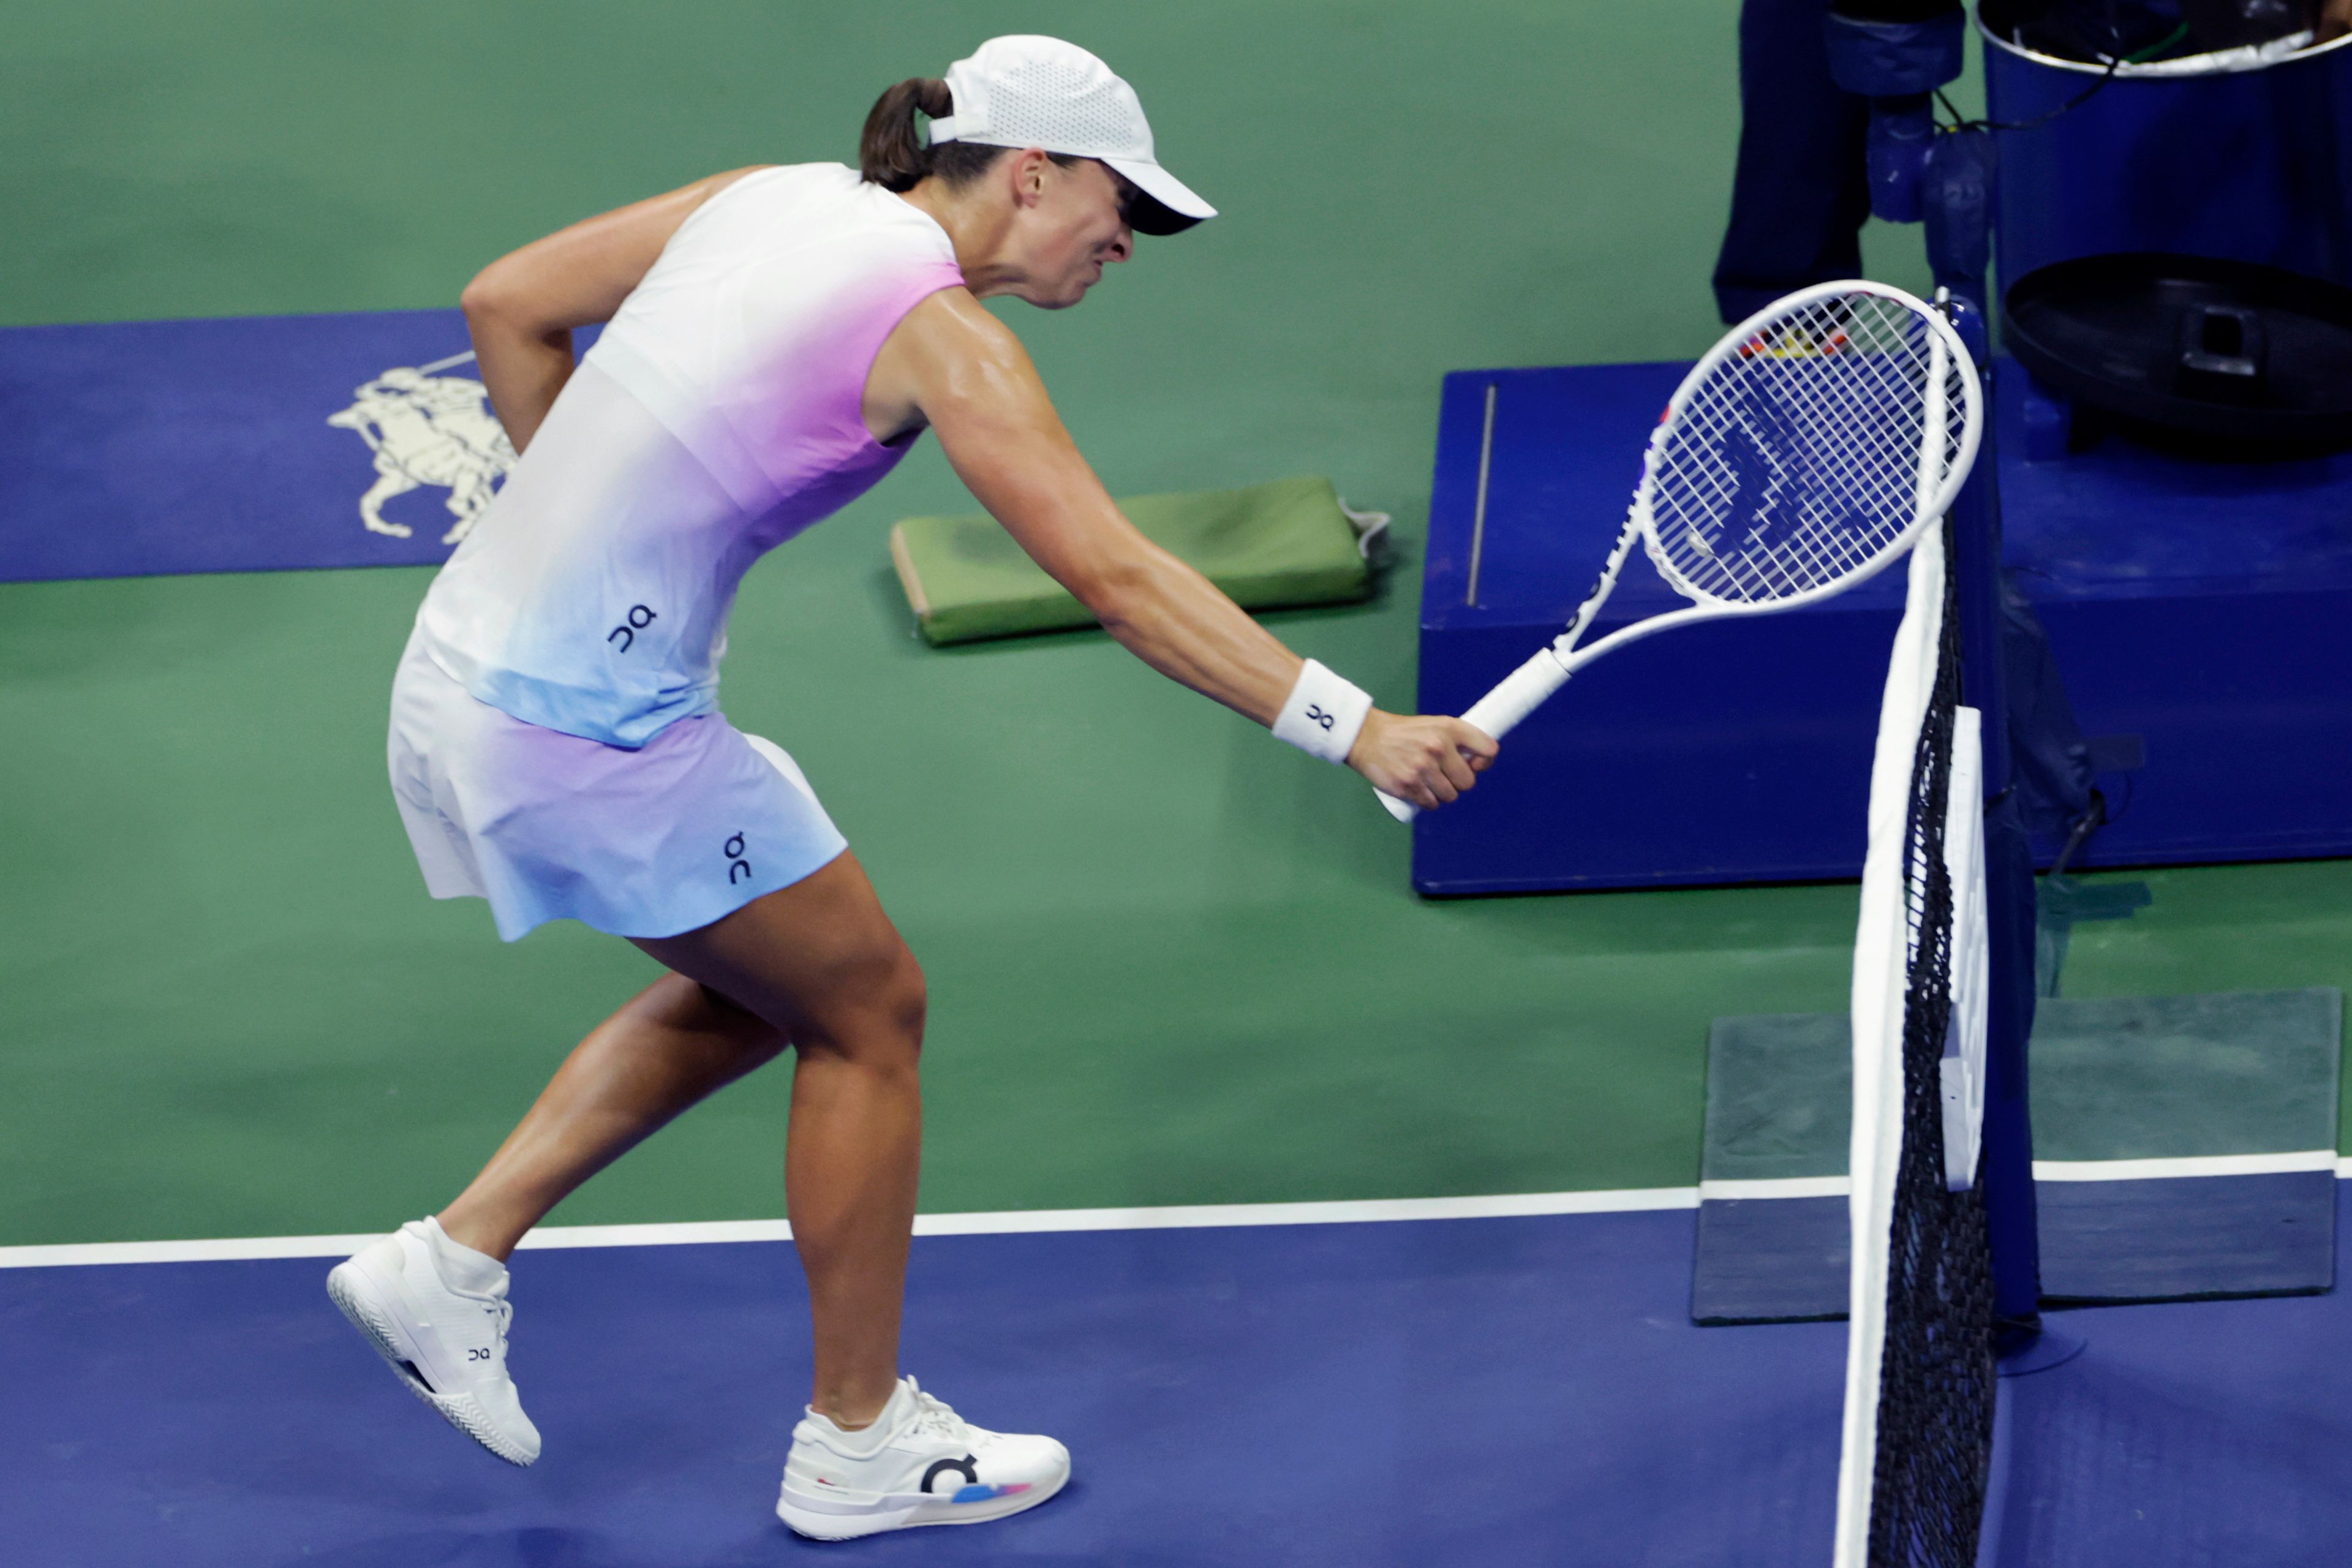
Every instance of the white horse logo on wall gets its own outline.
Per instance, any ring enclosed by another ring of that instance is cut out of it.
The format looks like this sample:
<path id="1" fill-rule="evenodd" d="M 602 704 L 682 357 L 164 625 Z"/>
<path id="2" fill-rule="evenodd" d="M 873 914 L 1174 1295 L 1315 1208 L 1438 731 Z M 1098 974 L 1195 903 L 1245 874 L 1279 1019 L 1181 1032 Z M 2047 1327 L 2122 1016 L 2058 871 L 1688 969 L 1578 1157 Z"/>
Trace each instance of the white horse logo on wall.
<path id="1" fill-rule="evenodd" d="M 453 545 L 464 538 L 493 499 L 498 486 L 516 461 L 516 453 L 487 404 L 486 387 L 475 379 L 434 374 L 475 359 L 470 352 L 417 367 L 394 367 L 355 389 L 353 405 L 328 417 L 328 425 L 355 431 L 370 446 L 378 479 L 358 501 L 362 521 L 369 531 L 399 538 L 411 537 L 412 527 L 382 516 L 385 501 L 425 486 L 446 488 L 446 506 L 455 520 L 441 542 Z"/>

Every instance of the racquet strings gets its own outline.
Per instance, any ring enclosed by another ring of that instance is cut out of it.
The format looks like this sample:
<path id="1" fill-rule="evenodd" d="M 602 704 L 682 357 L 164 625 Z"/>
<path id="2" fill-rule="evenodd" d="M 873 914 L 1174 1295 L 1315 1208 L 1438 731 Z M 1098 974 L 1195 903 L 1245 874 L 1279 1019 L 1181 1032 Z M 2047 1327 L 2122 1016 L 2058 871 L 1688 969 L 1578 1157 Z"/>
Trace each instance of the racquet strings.
<path id="1" fill-rule="evenodd" d="M 1902 301 L 1856 291 L 1811 301 L 1770 321 L 1720 363 L 1690 395 L 1659 444 L 1649 482 L 1654 558 L 1675 584 L 1699 599 L 1753 605 L 1784 599 L 1832 584 L 1877 561 L 1913 527 L 1923 496 L 1940 495 L 1962 451 L 1967 363 L 1936 348 L 1927 319 Z M 1931 398 L 1929 380 L 1940 373 L 1943 396 Z"/>

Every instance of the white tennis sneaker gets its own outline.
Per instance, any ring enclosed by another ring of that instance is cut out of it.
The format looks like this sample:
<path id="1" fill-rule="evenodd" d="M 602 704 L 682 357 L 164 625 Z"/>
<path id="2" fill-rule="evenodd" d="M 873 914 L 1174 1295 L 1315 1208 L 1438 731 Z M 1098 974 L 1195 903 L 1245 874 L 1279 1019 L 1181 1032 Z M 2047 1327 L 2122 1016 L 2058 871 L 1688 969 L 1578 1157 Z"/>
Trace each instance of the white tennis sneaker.
<path id="1" fill-rule="evenodd" d="M 872 1426 L 848 1434 L 813 1412 L 798 1424 L 786 1464 L 777 1513 L 794 1531 L 813 1539 L 843 1540 L 903 1528 L 983 1522 L 1031 1509 L 1055 1497 L 1070 1477 L 1070 1455 L 1061 1443 L 1042 1436 L 997 1434 L 973 1426 L 906 1377 Z"/>
<path id="2" fill-rule="evenodd" d="M 505 1268 L 481 1288 L 456 1288 L 436 1261 L 437 1226 L 430 1220 L 412 1222 L 331 1269 L 326 1281 L 329 1296 L 415 1394 L 498 1457 L 518 1466 L 530 1466 L 541 1453 L 541 1435 L 520 1407 L 518 1391 L 506 1371 L 507 1339 L 511 1312 Z"/>

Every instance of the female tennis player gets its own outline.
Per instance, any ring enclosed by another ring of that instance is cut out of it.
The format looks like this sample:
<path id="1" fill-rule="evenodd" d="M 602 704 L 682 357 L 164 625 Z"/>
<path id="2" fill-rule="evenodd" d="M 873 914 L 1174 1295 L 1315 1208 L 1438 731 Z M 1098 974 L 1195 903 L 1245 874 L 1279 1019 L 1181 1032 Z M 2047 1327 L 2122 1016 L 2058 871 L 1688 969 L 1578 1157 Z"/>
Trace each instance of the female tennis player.
<path id="1" fill-rule="evenodd" d="M 824 1539 L 998 1518 L 1044 1502 L 1067 1479 L 1069 1455 L 1051 1437 L 994 1434 L 969 1424 L 898 1370 L 898 1318 L 918 1185 L 924 980 L 860 867 L 790 756 L 719 713 L 716 671 L 736 585 L 753 560 L 873 486 L 930 426 L 962 480 L 1024 548 L 1151 667 L 1423 807 L 1452 801 L 1496 755 L 1496 743 L 1457 719 L 1383 714 L 1356 687 L 1295 654 L 1123 519 L 1068 437 L 1020 343 L 978 300 L 1007 294 L 1051 310 L 1075 305 L 1142 234 L 1175 234 L 1214 210 L 1160 166 L 1134 91 L 1095 57 L 1065 42 L 1023 36 L 993 39 L 940 79 L 916 79 L 885 91 L 865 126 L 859 171 L 823 163 L 735 171 L 574 226 L 491 264 L 463 298 L 485 384 L 521 460 L 428 592 L 394 685 L 389 758 L 396 801 L 434 897 L 484 896 L 506 940 L 562 916 L 629 939 L 669 971 L 584 1039 L 485 1169 L 452 1204 L 336 1267 L 329 1292 L 414 1392 L 500 1458 L 529 1465 L 541 1446 L 506 1370 L 508 1258 L 520 1237 L 578 1184 L 685 1109 L 792 1047 L 787 1211 L 813 1304 L 814 1389 L 788 1455 L 778 1512 L 795 1531 Z M 575 368 L 569 329 L 610 321 Z"/>

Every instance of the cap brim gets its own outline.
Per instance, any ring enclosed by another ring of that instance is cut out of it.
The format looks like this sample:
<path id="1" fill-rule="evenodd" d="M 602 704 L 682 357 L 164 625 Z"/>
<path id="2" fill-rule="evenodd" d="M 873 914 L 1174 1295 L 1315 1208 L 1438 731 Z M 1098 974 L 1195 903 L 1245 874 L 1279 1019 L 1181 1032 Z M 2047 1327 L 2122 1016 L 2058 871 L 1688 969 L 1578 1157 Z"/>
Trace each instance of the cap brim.
<path id="1" fill-rule="evenodd" d="M 1137 232 L 1158 237 L 1179 233 L 1216 214 L 1215 209 L 1156 163 L 1105 156 L 1101 161 L 1136 185 L 1142 198 L 1129 203 L 1129 222 Z"/>

